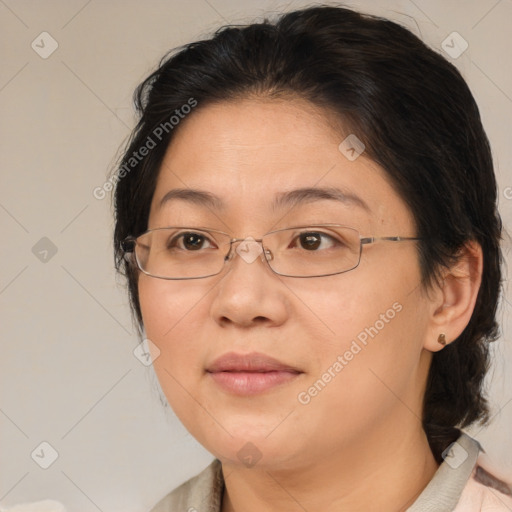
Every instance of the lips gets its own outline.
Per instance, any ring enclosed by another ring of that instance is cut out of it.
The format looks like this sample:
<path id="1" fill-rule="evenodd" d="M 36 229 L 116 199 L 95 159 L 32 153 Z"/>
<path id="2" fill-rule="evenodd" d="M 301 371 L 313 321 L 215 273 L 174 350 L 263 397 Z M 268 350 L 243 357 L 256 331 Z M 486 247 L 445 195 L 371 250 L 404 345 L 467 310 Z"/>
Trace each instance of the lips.
<path id="1" fill-rule="evenodd" d="M 206 371 L 217 385 L 230 393 L 238 395 L 252 395 L 264 392 L 293 380 L 303 373 L 300 369 L 281 362 L 264 354 L 257 353 L 245 354 L 227 353 L 217 359 L 207 367 Z"/>
<path id="2" fill-rule="evenodd" d="M 211 373 L 224 372 L 262 372 L 260 373 L 275 371 L 288 371 L 297 373 L 301 373 L 300 370 L 263 354 L 257 353 L 253 353 L 244 355 L 233 353 L 227 353 L 214 361 L 206 370 Z"/>

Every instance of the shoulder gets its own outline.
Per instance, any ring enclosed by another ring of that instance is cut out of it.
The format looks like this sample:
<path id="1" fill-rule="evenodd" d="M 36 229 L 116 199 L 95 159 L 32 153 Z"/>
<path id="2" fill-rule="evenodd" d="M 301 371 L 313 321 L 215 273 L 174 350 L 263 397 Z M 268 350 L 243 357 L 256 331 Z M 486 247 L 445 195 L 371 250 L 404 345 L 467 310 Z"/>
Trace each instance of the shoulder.
<path id="1" fill-rule="evenodd" d="M 161 500 L 152 508 L 150 512 L 172 512 L 178 510 L 185 512 L 220 512 L 220 507 L 224 485 L 221 468 L 221 464 L 219 460 L 215 459 L 211 464 L 200 473 L 179 486 Z"/>
<path id="2" fill-rule="evenodd" d="M 512 510 L 512 485 L 500 479 L 494 475 L 483 457 L 479 457 L 471 476 L 465 486 L 454 512 L 469 512 L 473 511 L 484 512 L 508 512 Z M 485 464 L 486 468 L 481 465 Z"/>

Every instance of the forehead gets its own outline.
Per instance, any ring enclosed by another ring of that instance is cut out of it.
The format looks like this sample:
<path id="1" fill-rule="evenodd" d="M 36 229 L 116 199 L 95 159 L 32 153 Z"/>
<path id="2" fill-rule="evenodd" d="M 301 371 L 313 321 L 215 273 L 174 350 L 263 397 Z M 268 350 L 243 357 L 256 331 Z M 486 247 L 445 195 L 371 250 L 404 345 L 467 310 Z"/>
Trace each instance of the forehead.
<path id="1" fill-rule="evenodd" d="M 259 212 L 263 209 L 276 213 L 276 207 L 290 205 L 285 199 L 293 190 L 321 188 L 330 190 L 350 200 L 337 203 L 373 212 L 379 219 L 385 209 L 407 222 L 409 213 L 389 182 L 385 171 L 363 154 L 355 159 L 349 159 L 339 145 L 349 134 L 342 131 L 340 123 L 336 124 L 332 117 L 303 100 L 284 101 L 266 100 L 243 100 L 200 107 L 180 124 L 166 153 L 159 174 L 151 208 L 152 217 L 176 199 L 184 205 L 195 202 L 187 200 L 186 188 L 204 191 L 215 197 L 212 202 L 205 200 L 203 205 L 227 212 L 232 211 Z M 329 201 L 326 195 L 312 193 L 302 204 Z M 196 207 L 201 205 L 201 198 L 197 196 Z M 173 196 L 173 201 L 165 201 L 169 196 Z M 178 189 L 182 192 L 171 192 Z"/>
<path id="2" fill-rule="evenodd" d="M 336 149 L 340 142 L 340 134 L 328 124 L 333 117 L 301 99 L 291 101 L 254 99 L 226 102 L 209 105 L 203 108 L 199 105 L 191 115 L 182 122 L 169 146 L 164 161 L 164 165 L 185 162 L 194 162 L 193 170 L 208 169 L 211 162 L 217 169 L 223 164 L 229 164 L 225 171 L 240 169 L 254 163 L 257 158 L 274 164 L 267 170 L 262 166 L 258 174 L 262 177 L 265 171 L 271 172 L 288 163 L 293 163 L 296 169 L 318 161 L 319 153 L 329 146 Z"/>

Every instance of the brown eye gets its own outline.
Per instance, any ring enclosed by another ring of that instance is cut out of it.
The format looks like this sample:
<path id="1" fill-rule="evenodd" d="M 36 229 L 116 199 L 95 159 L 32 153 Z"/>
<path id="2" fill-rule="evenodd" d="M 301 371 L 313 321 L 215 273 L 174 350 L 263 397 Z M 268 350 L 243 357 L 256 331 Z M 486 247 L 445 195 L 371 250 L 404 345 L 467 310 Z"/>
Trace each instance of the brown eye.
<path id="1" fill-rule="evenodd" d="M 306 251 L 315 252 L 319 249 L 330 249 L 341 246 L 342 244 L 332 236 L 322 232 L 302 232 L 298 237 L 299 244 L 299 248 L 306 250 Z"/>
<path id="2" fill-rule="evenodd" d="M 321 236 L 317 233 L 304 233 L 300 235 L 300 243 L 303 248 L 307 250 L 315 250 L 320 246 L 321 242 Z"/>
<path id="3" fill-rule="evenodd" d="M 205 237 L 196 233 L 187 233 L 182 236 L 183 240 L 183 244 L 187 249 L 192 250 L 197 250 L 202 248 L 203 244 L 206 239 Z"/>
<path id="4" fill-rule="evenodd" d="M 205 243 L 212 246 L 208 237 L 199 233 L 193 232 L 184 232 L 170 238 L 167 244 L 167 249 L 179 249 L 187 251 L 198 251 L 205 248 Z M 206 244 L 206 248 L 210 247 Z"/>

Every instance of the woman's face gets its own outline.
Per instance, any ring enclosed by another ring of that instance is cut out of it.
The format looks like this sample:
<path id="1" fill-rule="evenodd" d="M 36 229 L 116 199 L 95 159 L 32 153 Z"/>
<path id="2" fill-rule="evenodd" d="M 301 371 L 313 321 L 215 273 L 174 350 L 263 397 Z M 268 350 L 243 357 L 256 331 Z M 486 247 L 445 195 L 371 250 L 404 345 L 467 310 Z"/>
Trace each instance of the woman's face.
<path id="1" fill-rule="evenodd" d="M 140 302 L 147 336 L 161 352 L 153 365 L 171 407 L 193 436 L 222 461 L 237 464 L 284 467 L 310 463 L 336 453 L 355 453 L 408 428 L 421 429 L 421 403 L 431 354 L 423 349 L 427 330 L 427 298 L 420 285 L 420 275 L 415 242 L 380 242 L 363 247 L 360 265 L 352 271 L 336 275 L 303 279 L 277 276 L 260 257 L 250 261 L 236 254 L 220 275 L 196 280 L 164 280 L 141 274 L 139 281 Z M 341 143 L 345 139 L 307 103 L 299 101 L 246 100 L 212 105 L 196 111 L 180 124 L 162 165 L 150 211 L 149 229 L 168 226 L 207 227 L 229 233 L 232 237 L 260 239 L 267 232 L 286 227 L 331 223 L 355 227 L 362 236 L 415 236 L 414 220 L 378 165 Z M 328 188 L 341 189 L 346 200 L 302 196 L 297 202 L 272 204 L 280 195 L 301 188 Z M 162 199 L 171 189 L 197 189 L 218 196 L 218 205 L 177 197 L 160 205 Z M 254 357 L 250 362 L 231 359 L 225 365 L 214 362 L 226 354 Z M 265 364 L 264 356 L 278 360 L 283 367 Z"/>

